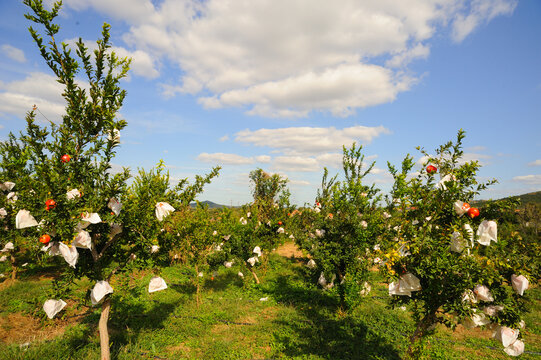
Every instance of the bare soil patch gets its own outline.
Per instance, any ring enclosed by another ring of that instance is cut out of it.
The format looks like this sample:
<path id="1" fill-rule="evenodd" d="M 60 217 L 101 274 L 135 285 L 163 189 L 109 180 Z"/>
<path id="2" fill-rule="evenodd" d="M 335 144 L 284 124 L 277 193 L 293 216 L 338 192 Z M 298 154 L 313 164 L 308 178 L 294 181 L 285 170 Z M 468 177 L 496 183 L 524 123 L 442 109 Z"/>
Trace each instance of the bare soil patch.
<path id="1" fill-rule="evenodd" d="M 10 278 L 7 279 L 0 283 L 0 290 L 4 290 L 4 289 L 8 288 L 14 284 L 17 280 L 13 280 Z"/>
<path id="2" fill-rule="evenodd" d="M 31 316 L 25 315 L 18 313 L 14 313 L 0 318 L 0 342 L 13 344 L 17 343 L 21 344 L 31 342 L 29 343 L 40 342 L 46 340 L 51 339 L 63 334 L 66 328 L 71 323 L 68 321 L 62 321 L 49 326 L 43 325 L 40 320 Z"/>
<path id="3" fill-rule="evenodd" d="M 10 313 L 0 317 L 0 343 L 13 344 L 20 344 L 40 342 L 46 340 L 52 339 L 57 337 L 63 335 L 67 328 L 73 325 L 80 323 L 89 312 L 84 309 L 75 310 L 75 302 L 71 300 L 67 300 L 68 313 L 60 312 L 66 316 L 62 319 L 58 314 L 58 318 L 48 321 L 33 316 L 19 313 Z"/>
<path id="4" fill-rule="evenodd" d="M 463 341 L 469 338 L 476 337 L 474 338 L 488 339 L 492 338 L 494 331 L 486 328 L 482 329 L 478 327 L 472 329 L 468 329 L 459 324 L 453 331 L 440 324 L 438 326 L 441 330 L 449 333 L 456 340 Z"/>
<path id="5" fill-rule="evenodd" d="M 285 257 L 292 258 L 301 258 L 310 257 L 306 255 L 305 255 L 297 246 L 296 244 L 292 242 L 288 242 L 278 247 L 275 251 L 277 254 Z"/>

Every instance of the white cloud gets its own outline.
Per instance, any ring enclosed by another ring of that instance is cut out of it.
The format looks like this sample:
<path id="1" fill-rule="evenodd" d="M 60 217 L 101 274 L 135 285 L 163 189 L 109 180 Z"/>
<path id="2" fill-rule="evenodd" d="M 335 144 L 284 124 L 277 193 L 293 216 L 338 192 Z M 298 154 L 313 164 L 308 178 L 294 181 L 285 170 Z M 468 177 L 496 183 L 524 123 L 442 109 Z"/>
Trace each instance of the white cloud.
<path id="1" fill-rule="evenodd" d="M 474 161 L 478 161 L 481 166 L 486 166 L 487 164 L 486 160 L 492 159 L 492 156 L 486 154 L 474 153 L 463 153 L 463 156 L 458 160 L 458 164 L 463 164 L 467 162 Z M 422 166 L 426 164 L 430 157 L 434 157 L 433 155 L 429 156 L 423 155 L 417 161 L 417 165 Z M 473 147 L 468 150 L 482 150 L 485 148 L 479 147 Z"/>
<path id="2" fill-rule="evenodd" d="M 420 166 L 421 166 L 425 165 L 431 156 L 424 155 L 422 156 L 418 159 L 416 164 Z"/>
<path id="3" fill-rule="evenodd" d="M 111 165 L 110 169 L 108 171 L 109 173 L 114 175 L 115 174 L 123 173 L 125 167 L 130 169 L 130 174 L 131 176 L 135 176 L 137 175 L 136 172 L 132 171 L 131 168 L 130 168 L 126 166 L 114 163 L 109 164 Z"/>
<path id="4" fill-rule="evenodd" d="M 326 153 L 314 157 L 312 156 L 302 156 L 298 155 L 290 156 L 279 156 L 274 159 L 272 163 L 272 168 L 277 171 L 284 172 L 321 172 L 324 167 L 331 168 L 341 168 L 342 166 L 343 154 L 339 153 Z M 382 169 L 374 167 L 371 172 L 373 174 L 380 174 L 384 172 Z M 365 161 L 362 167 L 366 170 L 370 163 Z M 373 158 L 371 157 L 365 157 L 368 158 Z"/>
<path id="5" fill-rule="evenodd" d="M 160 74 L 157 68 L 156 59 L 151 56 L 147 51 L 140 50 L 131 51 L 125 48 L 117 46 L 113 46 L 109 49 L 121 58 L 131 58 L 130 73 L 132 72 L 136 75 L 149 79 L 156 79 Z M 83 40 L 83 42 L 90 52 L 92 52 L 97 49 L 97 45 L 95 41 L 87 40 Z M 68 39 L 64 41 L 74 49 L 76 48 L 76 43 L 79 39 Z"/>
<path id="6" fill-rule="evenodd" d="M 375 184 L 381 184 L 385 185 L 392 184 L 394 183 L 394 179 L 392 175 L 387 171 L 382 169 L 376 168 L 375 168 L 373 172 L 369 174 L 369 177 L 363 182 L 368 183 L 372 182 Z"/>
<path id="7" fill-rule="evenodd" d="M 221 153 L 202 153 L 197 156 L 197 160 L 202 162 L 223 164 L 234 165 L 241 165 L 259 163 L 268 163 L 271 161 L 271 157 L 267 155 L 263 155 L 252 157 L 247 157 L 235 154 Z"/>
<path id="8" fill-rule="evenodd" d="M 289 77 L 283 80 L 265 82 L 246 88 L 222 92 L 219 96 L 199 98 L 200 103 L 207 108 L 220 108 L 226 106 L 249 106 L 248 114 L 270 117 L 306 117 L 313 110 L 329 111 L 335 116 L 347 116 L 354 113 L 354 109 L 382 104 L 393 101 L 399 91 L 407 90 L 413 80 L 408 78 L 398 78 L 391 71 L 380 66 L 355 63 L 357 64 L 343 64 L 330 68 L 325 69 L 319 73 L 311 72 Z"/>
<path id="9" fill-rule="evenodd" d="M 256 156 L 255 159 L 257 162 L 264 163 L 270 163 L 271 159 L 271 157 L 267 155 L 259 155 L 261 156 Z"/>
<path id="10" fill-rule="evenodd" d="M 337 129 L 334 127 L 323 128 L 313 127 L 294 127 L 273 129 L 243 130 L 235 134 L 235 141 L 249 144 L 261 147 L 269 147 L 274 149 L 278 149 L 286 155 L 313 155 L 331 152 L 341 151 L 344 144 L 348 148 L 353 142 L 362 143 L 369 143 L 378 136 L 391 133 L 388 129 L 382 126 L 374 127 L 354 126 L 342 129 Z"/>
<path id="11" fill-rule="evenodd" d="M 254 163 L 254 159 L 250 157 L 246 157 L 234 154 L 218 153 L 208 154 L 210 153 L 202 153 L 197 156 L 197 160 L 204 162 L 211 163 L 224 164 L 235 165 L 252 164 Z"/>
<path id="12" fill-rule="evenodd" d="M 520 182 L 532 185 L 541 185 L 541 174 L 536 174 L 538 175 L 531 175 L 517 176 L 513 177 L 513 181 Z"/>
<path id="13" fill-rule="evenodd" d="M 219 140 L 221 142 L 223 142 L 229 140 L 229 136 L 227 135 L 222 136 Z"/>
<path id="14" fill-rule="evenodd" d="M 379 175 L 384 174 L 389 174 L 389 175 L 391 174 L 387 172 L 387 170 L 382 169 L 375 166 L 374 166 L 371 171 L 370 174 L 375 174 Z M 366 164 L 367 167 L 370 164 Z"/>
<path id="15" fill-rule="evenodd" d="M 501 15 L 511 15 L 518 3 L 518 0 L 472 0 L 470 6 L 469 11 L 465 14 L 458 14 L 453 22 L 452 29 L 452 37 L 455 42 L 460 42 L 479 26 L 490 21 L 494 18 Z"/>
<path id="16" fill-rule="evenodd" d="M 429 56 L 430 52 L 429 46 L 419 43 L 413 47 L 400 52 L 394 56 L 386 62 L 386 66 L 395 68 L 402 67 L 408 65 L 412 61 L 416 59 L 425 59 Z"/>
<path id="17" fill-rule="evenodd" d="M 44 73 L 36 72 L 32 72 L 24 79 L 0 84 L 0 115 L 14 115 L 23 118 L 27 112 L 31 110 L 33 105 L 37 105 L 40 112 L 50 120 L 54 122 L 60 121 L 63 113 L 64 115 L 65 102 L 61 95 L 64 87 L 56 81 L 56 77 Z M 36 118 L 41 121 L 45 121 L 45 119 L 40 119 L 40 115 Z"/>
<path id="18" fill-rule="evenodd" d="M 492 158 L 492 156 L 484 154 L 474 153 L 464 153 L 462 157 L 459 161 L 459 164 L 463 164 L 467 162 L 474 161 L 478 161 L 480 166 L 485 166 L 488 164 L 486 160 L 488 160 Z"/>
<path id="19" fill-rule="evenodd" d="M 410 179 L 418 177 L 421 174 L 420 171 L 415 171 L 410 173 L 409 172 L 407 179 Z"/>
<path id="20" fill-rule="evenodd" d="M 538 159 L 532 162 L 528 163 L 528 166 L 541 166 L 541 159 Z"/>
<path id="21" fill-rule="evenodd" d="M 309 181 L 303 180 L 299 180 L 289 179 L 288 184 L 288 185 L 295 186 L 307 186 L 312 185 Z"/>
<path id="22" fill-rule="evenodd" d="M 20 49 L 8 44 L 5 44 L 1 46 L 2 53 L 9 58 L 16 61 L 21 63 L 25 63 L 27 61 L 25 57 L 24 52 Z"/>
<path id="23" fill-rule="evenodd" d="M 149 53 L 141 50 L 130 51 L 124 48 L 115 46 L 110 49 L 114 51 L 117 56 L 122 57 L 127 57 L 132 59 L 130 66 L 130 70 L 136 75 L 149 79 L 153 79 L 157 78 L 160 74 L 157 68 L 156 64 L 156 60 L 151 57 Z"/>
<path id="24" fill-rule="evenodd" d="M 407 1 L 385 0 L 343 0 L 338 3 L 321 0 L 261 0 L 257 1 L 185 0 L 163 0 L 159 2 L 148 0 L 66 0 L 67 6 L 78 12 L 90 8 L 128 22 L 130 29 L 123 37 L 124 41 L 133 48 L 177 64 L 183 75 L 179 82 L 162 84 L 164 95 L 173 96 L 177 93 L 189 93 L 200 97 L 200 103 L 209 108 L 236 106 L 246 109 L 249 114 L 279 117 L 303 117 L 314 111 L 328 111 L 335 115 L 344 116 L 354 113 L 356 109 L 393 101 L 400 92 L 407 91 L 416 81 L 415 75 L 408 77 L 402 75 L 410 72 L 403 68 L 414 59 L 425 58 L 429 55 L 430 39 L 450 25 L 454 41 L 461 41 L 476 28 L 497 16 L 510 14 L 516 6 L 517 0 L 474 0 L 470 3 L 463 0 L 411 0 Z"/>
<path id="25" fill-rule="evenodd" d="M 383 126 L 376 127 L 354 126 L 349 128 L 339 129 L 332 127 L 325 128 L 309 127 L 294 127 L 273 129 L 243 130 L 235 134 L 235 141 L 259 147 L 267 147 L 272 154 L 279 154 L 272 159 L 268 156 L 255 157 L 258 162 L 271 162 L 271 168 L 276 171 L 283 172 L 319 172 L 325 167 L 338 168 L 342 166 L 343 155 L 342 150 L 343 146 L 350 147 L 354 141 L 358 144 L 369 143 L 380 135 L 391 133 Z M 373 160 L 377 155 L 365 156 L 365 161 Z"/>
<path id="26" fill-rule="evenodd" d="M 314 158 L 309 157 L 295 156 L 279 156 L 274 159 L 272 166 L 273 170 L 284 172 L 313 172 L 320 171 L 322 168 L 321 164 Z"/>
<path id="27" fill-rule="evenodd" d="M 341 153 L 327 153 L 316 156 L 316 159 L 320 165 L 327 167 L 331 167 L 338 168 L 342 166 L 343 154 Z"/>
<path id="28" fill-rule="evenodd" d="M 140 22 L 146 20 L 147 17 L 153 13 L 155 9 L 151 1 L 143 0 L 113 0 L 115 1 L 107 0 L 64 0 L 63 3 L 67 6 L 77 11 L 87 10 L 89 8 L 93 8 L 98 11 L 106 13 L 116 18 L 128 20 L 132 22 Z"/>

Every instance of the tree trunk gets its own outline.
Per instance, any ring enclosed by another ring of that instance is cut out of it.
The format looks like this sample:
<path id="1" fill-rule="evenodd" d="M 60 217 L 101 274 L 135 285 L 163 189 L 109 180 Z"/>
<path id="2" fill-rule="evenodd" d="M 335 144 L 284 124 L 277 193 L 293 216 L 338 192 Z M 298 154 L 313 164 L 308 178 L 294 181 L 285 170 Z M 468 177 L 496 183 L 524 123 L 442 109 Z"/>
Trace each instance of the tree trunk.
<path id="1" fill-rule="evenodd" d="M 200 293 L 200 283 L 199 278 L 196 283 L 196 305 L 198 309 L 200 305 L 201 304 Z"/>
<path id="2" fill-rule="evenodd" d="M 260 284 L 260 282 L 255 272 L 251 267 L 250 270 L 256 282 L 256 284 Z"/>
<path id="3" fill-rule="evenodd" d="M 11 278 L 12 281 L 15 281 L 16 279 L 17 272 L 17 268 L 15 264 L 15 259 L 13 255 L 10 255 L 10 260 L 12 269 Z"/>
<path id="4" fill-rule="evenodd" d="M 434 323 L 436 319 L 436 310 L 433 310 L 422 319 L 418 322 L 416 329 L 413 334 L 410 338 L 410 343 L 407 354 L 406 359 L 415 359 L 419 357 L 415 354 L 416 346 L 419 340 L 425 335 L 427 331 Z"/>
<path id="5" fill-rule="evenodd" d="M 337 286 L 340 300 L 340 306 L 342 311 L 344 311 L 347 309 L 346 298 L 346 290 L 343 283 L 344 277 L 342 274 L 341 268 L 339 266 L 337 269 L 338 276 L 337 278 L 338 282 Z"/>
<path id="6" fill-rule="evenodd" d="M 196 276 L 195 280 L 196 290 L 196 307 L 199 308 L 201 300 L 200 299 L 200 281 L 199 274 L 198 265 L 195 266 Z"/>
<path id="7" fill-rule="evenodd" d="M 108 331 L 108 321 L 111 305 L 111 300 L 108 296 L 102 305 L 102 311 L 99 322 L 100 348 L 101 346 L 101 360 L 110 360 L 109 336 Z"/>
<path id="8" fill-rule="evenodd" d="M 346 303 L 346 295 L 344 286 L 340 283 L 339 282 L 337 286 L 339 295 L 340 303 L 340 307 L 342 311 L 346 311 L 346 310 L 348 307 Z"/>

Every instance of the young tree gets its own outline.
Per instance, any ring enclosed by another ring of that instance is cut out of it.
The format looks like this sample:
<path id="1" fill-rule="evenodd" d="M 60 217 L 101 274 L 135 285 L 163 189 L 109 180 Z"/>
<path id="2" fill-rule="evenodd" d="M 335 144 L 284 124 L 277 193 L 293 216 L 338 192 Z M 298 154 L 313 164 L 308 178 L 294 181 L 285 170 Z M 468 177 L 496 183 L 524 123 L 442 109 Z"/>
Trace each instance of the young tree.
<path id="1" fill-rule="evenodd" d="M 517 354 L 523 350 L 523 343 L 517 339 L 520 314 L 524 310 L 523 293 L 528 274 L 506 261 L 510 254 L 505 255 L 504 243 L 497 239 L 497 224 L 476 208 L 469 205 L 477 194 L 495 182 L 478 183 L 476 176 L 479 166 L 478 161 L 462 162 L 462 141 L 465 133 L 460 130 L 456 142 L 449 142 L 439 147 L 434 157 L 421 150 L 425 160 L 424 167 L 417 175 L 409 174 L 415 163 L 409 155 L 403 160 L 401 171 L 389 164 L 389 169 L 395 180 L 387 210 L 393 215 L 387 221 L 386 241 L 382 245 L 383 270 L 390 281 L 389 294 L 393 296 L 392 303 L 401 305 L 412 303 L 417 326 L 412 336 L 408 356 L 414 358 L 419 347 L 419 342 L 438 322 L 453 328 L 460 322 L 469 327 L 488 325 L 492 323 L 501 325 L 497 332 L 509 354 Z M 438 173 L 441 180 L 435 180 Z"/>
<path id="2" fill-rule="evenodd" d="M 24 237 L 18 235 L 14 227 L 17 210 L 18 189 L 22 187 L 28 180 L 30 174 L 29 170 L 26 166 L 28 159 L 28 152 L 13 134 L 9 134 L 7 141 L 0 143 L 0 192 L 3 196 L 0 197 L 0 240 L 1 238 L 0 262 L 9 262 L 11 269 L 11 280 L 14 281 L 17 275 L 19 265 L 24 258 L 23 248 L 28 248 Z"/>
<path id="3" fill-rule="evenodd" d="M 513 257 L 522 260 L 521 267 L 527 269 L 530 274 L 532 279 L 537 279 L 541 278 L 541 259 L 539 255 L 541 252 L 541 240 L 539 242 L 541 230 L 541 205 L 537 203 L 531 203 L 525 205 L 522 209 L 518 210 L 518 214 L 514 211 L 518 223 L 514 231 L 510 232 L 510 236 L 513 240 L 508 241 L 513 248 L 513 252 L 517 255 L 523 255 Z"/>
<path id="4" fill-rule="evenodd" d="M 188 179 L 181 179 L 177 185 L 171 188 L 169 172 L 164 172 L 165 164 L 161 160 L 155 168 L 148 171 L 141 169 L 128 189 L 125 204 L 125 218 L 124 225 L 128 231 L 129 241 L 134 244 L 135 248 L 141 255 L 137 262 L 149 262 L 149 265 L 164 263 L 169 259 L 169 253 L 177 248 L 182 240 L 176 235 L 175 226 L 185 216 L 190 216 L 188 211 L 196 196 L 202 192 L 206 184 L 219 174 L 220 167 L 213 168 L 210 173 L 204 176 L 197 175 L 193 184 L 189 183 Z M 176 210 L 180 212 L 175 219 L 170 215 Z"/>
<path id="5" fill-rule="evenodd" d="M 215 227 L 216 231 L 213 244 L 215 250 L 211 255 L 213 264 L 223 263 L 225 265 L 234 263 L 240 266 L 242 275 L 247 270 L 251 273 L 256 283 L 259 284 L 260 280 L 255 270 L 263 265 L 266 266 L 268 259 L 268 254 L 280 244 L 284 242 L 287 237 L 284 223 L 271 215 L 273 219 L 264 223 L 258 220 L 258 213 L 257 209 L 250 206 L 243 206 L 240 217 L 233 211 L 229 209 L 223 209 L 220 214 L 219 219 Z M 276 213 L 280 208 L 276 208 Z M 266 212 L 266 217 L 270 214 Z"/>
<path id="6" fill-rule="evenodd" d="M 76 60 L 67 44 L 58 44 L 55 38 L 59 31 L 59 26 L 53 22 L 61 7 L 61 2 L 55 2 L 50 11 L 45 9 L 41 0 L 23 0 L 31 12 L 24 16 L 33 22 L 42 26 L 49 40 L 45 43 L 41 35 L 31 26 L 29 30 L 44 60 L 64 87 L 63 96 L 66 102 L 65 113 L 60 120 L 50 121 L 48 126 L 40 126 L 36 121 L 36 105 L 26 116 L 27 128 L 17 139 L 13 134 L 1 147 L 7 150 L 3 155 L 2 176 L 18 176 L 16 187 L 18 199 L 13 205 L 17 235 L 33 239 L 36 245 L 43 243 L 48 254 L 62 256 L 68 264 L 60 280 L 68 283 L 77 278 L 86 277 L 97 282 L 91 293 L 92 305 L 103 304 L 99 325 L 102 359 L 110 359 L 107 323 L 111 305 L 109 294 L 113 291 L 107 282 L 116 271 L 124 266 L 130 259 L 129 247 L 124 246 L 121 229 L 123 215 L 120 210 L 126 191 L 126 181 L 130 175 L 127 169 L 114 175 L 111 171 L 111 161 L 114 157 L 119 143 L 120 131 L 126 126 L 126 122 L 116 117 L 126 94 L 119 86 L 119 81 L 127 75 L 130 60 L 118 58 L 110 49 L 109 36 L 109 25 L 104 24 L 101 39 L 97 41 L 97 47 L 92 56 L 80 38 L 77 42 L 75 51 L 80 60 Z M 86 76 L 87 86 L 82 86 L 77 80 L 77 75 Z M 47 308 L 52 304 L 48 301 L 43 308 Z M 64 286 L 56 286 L 57 291 Z M 63 301 L 50 299 L 59 303 Z"/>
<path id="7" fill-rule="evenodd" d="M 501 246 L 489 248 L 491 252 L 504 252 L 495 256 L 499 258 L 506 258 L 513 268 L 522 269 L 526 271 L 532 279 L 539 279 L 541 276 L 541 258 L 538 256 L 541 251 L 541 243 L 539 240 L 539 230 L 541 227 L 541 206 L 534 203 L 528 203 L 521 207 L 519 198 L 507 198 L 502 200 L 489 201 L 482 204 L 480 210 L 488 218 L 494 219 L 498 224 L 498 235 Z"/>
<path id="8" fill-rule="evenodd" d="M 368 271 L 372 264 L 368 251 L 374 247 L 382 231 L 382 217 L 377 205 L 379 191 L 374 185 L 368 186 L 363 184 L 363 180 L 373 168 L 375 163 L 366 166 L 361 150 L 362 146 L 357 147 L 355 142 L 350 149 L 343 147 L 343 163 L 344 180 L 338 181 L 336 176 L 329 179 L 327 169 L 324 170 L 321 188 L 318 192 L 314 209 L 304 210 L 302 214 L 293 216 L 297 230 L 294 234 L 299 246 L 307 251 L 311 257 L 311 267 L 320 274 L 319 283 L 324 287 L 337 286 L 340 298 L 342 308 L 350 307 L 358 302 L 362 292 L 367 290 Z"/>
<path id="9" fill-rule="evenodd" d="M 249 176 L 252 188 L 253 202 L 253 208 L 257 213 L 258 220 L 262 222 L 266 222 L 274 218 L 277 214 L 276 209 L 282 209 L 290 207 L 289 199 L 290 195 L 287 185 L 288 179 L 282 177 L 278 174 L 270 174 L 259 168 L 250 172 Z"/>
<path id="10" fill-rule="evenodd" d="M 289 202 L 290 193 L 286 186 L 288 180 L 277 174 L 269 174 L 260 169 L 250 172 L 250 177 L 254 202 L 242 207 L 239 215 L 228 209 L 223 209 L 220 215 L 220 220 L 217 224 L 215 248 L 220 249 L 211 254 L 213 264 L 222 263 L 229 267 L 233 263 L 240 265 L 242 272 L 248 270 L 252 275 L 256 283 L 261 283 L 255 269 L 267 265 L 268 254 L 286 239 L 288 235 L 286 229 L 286 215 L 292 208 Z"/>
<path id="11" fill-rule="evenodd" d="M 208 214 L 205 209 L 191 209 L 190 205 L 197 195 L 203 191 L 204 185 L 210 183 L 213 178 L 219 175 L 220 166 L 213 168 L 211 172 L 204 176 L 197 175 L 193 184 L 188 183 L 188 179 L 181 179 L 176 186 L 171 187 L 169 173 L 164 171 L 165 165 L 161 160 L 156 168 L 149 171 L 140 170 L 129 189 L 125 205 L 126 218 L 124 224 L 128 234 L 129 242 L 133 244 L 133 250 L 140 255 L 135 262 L 142 267 L 153 267 L 157 268 L 170 260 L 172 254 L 182 254 L 185 263 L 196 267 L 196 274 L 199 273 L 198 267 L 204 266 L 207 252 L 211 238 Z M 199 279 L 196 275 L 194 279 L 197 289 L 197 301 L 199 304 Z"/>

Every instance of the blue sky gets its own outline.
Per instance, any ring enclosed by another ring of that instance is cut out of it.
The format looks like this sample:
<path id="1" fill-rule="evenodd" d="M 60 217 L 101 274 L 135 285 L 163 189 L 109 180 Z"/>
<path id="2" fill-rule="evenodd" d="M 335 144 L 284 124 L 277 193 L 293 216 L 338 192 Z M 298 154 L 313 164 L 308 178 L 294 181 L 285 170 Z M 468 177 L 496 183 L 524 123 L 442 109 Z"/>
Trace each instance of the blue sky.
<path id="1" fill-rule="evenodd" d="M 342 145 L 362 144 L 367 159 L 376 161 L 376 170 L 367 180 L 386 192 L 391 184 L 386 161 L 398 165 L 408 152 L 418 158 L 417 145 L 431 151 L 446 141 L 454 139 L 459 128 L 466 130 L 465 159 L 481 161 L 480 179 L 498 178 L 499 183 L 481 194 L 480 198 L 495 198 L 541 190 L 541 2 L 534 0 L 464 0 L 356 1 L 290 0 L 232 1 L 218 0 L 66 0 L 57 22 L 62 26 L 58 39 L 69 43 L 81 36 L 90 47 L 100 34 L 103 21 L 112 25 L 112 42 L 118 55 L 133 57 L 131 74 L 122 85 L 129 91 L 120 115 L 129 125 L 121 134 L 121 145 L 114 165 L 149 169 L 163 158 L 174 180 L 205 173 L 217 164 L 223 167 L 220 175 L 199 199 L 234 205 L 250 202 L 249 171 L 259 168 L 288 177 L 294 203 L 313 202 L 325 165 L 332 174 L 339 172 Z M 64 106 L 59 89 L 26 30 L 30 23 L 22 16 L 28 10 L 18 1 L 0 1 L 0 140 L 24 127 L 24 114 L 35 104 L 50 120 L 59 121 Z"/>

